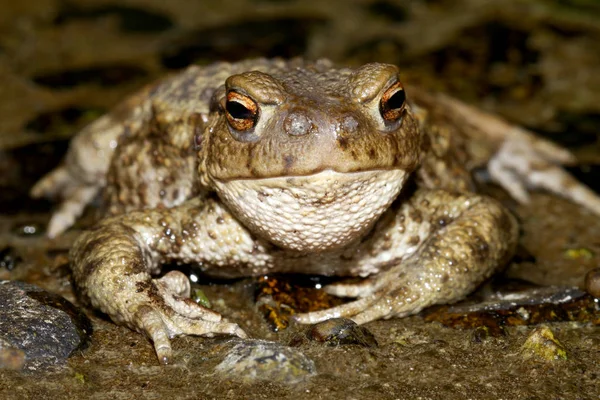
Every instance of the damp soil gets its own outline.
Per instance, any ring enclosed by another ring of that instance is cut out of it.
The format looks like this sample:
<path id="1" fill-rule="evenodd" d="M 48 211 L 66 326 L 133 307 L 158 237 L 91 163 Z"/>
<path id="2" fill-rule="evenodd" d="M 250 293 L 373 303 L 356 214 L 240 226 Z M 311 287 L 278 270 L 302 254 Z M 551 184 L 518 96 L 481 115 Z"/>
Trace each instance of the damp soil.
<path id="1" fill-rule="evenodd" d="M 600 3 L 592 0 L 420 1 L 371 0 L 314 2 L 305 0 L 280 0 L 200 2 L 144 0 L 117 2 L 113 0 L 33 0 L 3 4 L 0 16 L 0 279 L 25 280 L 79 304 L 70 282 L 67 252 L 78 231 L 94 219 L 91 211 L 70 232 L 51 242 L 42 235 L 52 209 L 51 202 L 29 199 L 28 190 L 37 179 L 61 161 L 72 135 L 136 88 L 188 65 L 261 56 L 328 58 L 351 65 L 374 61 L 397 63 L 402 69 L 405 81 L 450 94 L 512 120 L 572 150 L 580 162 L 568 170 L 598 192 L 600 173 Z M 223 357 L 229 337 L 205 338 L 186 337 L 174 339 L 174 364 L 160 367 L 148 339 L 108 320 L 105 316 L 85 307 L 95 329 L 89 347 L 72 355 L 65 364 L 38 371 L 0 370 L 0 399 L 103 398 L 304 399 L 594 399 L 600 397 L 600 322 L 598 302 L 589 296 L 580 303 L 561 304 L 546 312 L 535 307 L 497 313 L 466 314 L 473 324 L 458 324 L 451 309 L 435 309 L 409 318 L 378 321 L 366 325 L 378 346 L 330 346 L 315 342 L 303 343 L 299 349 L 315 362 L 317 375 L 295 385 L 264 381 L 250 383 L 214 375 L 214 367 Z M 545 193 L 533 193 L 530 205 L 517 205 L 498 187 L 486 186 L 483 191 L 501 200 L 521 220 L 520 250 L 507 268 L 466 301 L 473 303 L 492 290 L 513 290 L 515 284 L 532 288 L 558 286 L 583 288 L 586 272 L 600 266 L 600 218 L 573 204 Z M 251 337 L 290 343 L 303 327 L 274 323 L 256 303 L 256 296 L 265 283 L 251 280 L 212 282 L 199 286 L 217 311 L 240 324 Z M 566 351 L 567 359 L 545 361 L 523 357 L 522 346 L 537 324 L 546 324 Z M 516 323 L 510 312 L 542 315 L 528 323 Z"/>

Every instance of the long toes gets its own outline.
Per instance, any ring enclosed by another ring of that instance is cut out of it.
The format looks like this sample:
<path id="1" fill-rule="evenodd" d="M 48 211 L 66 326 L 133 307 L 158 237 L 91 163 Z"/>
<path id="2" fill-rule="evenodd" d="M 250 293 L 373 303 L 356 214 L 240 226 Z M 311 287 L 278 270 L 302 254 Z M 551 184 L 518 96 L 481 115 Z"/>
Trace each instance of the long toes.
<path id="1" fill-rule="evenodd" d="M 141 306 L 134 316 L 134 321 L 136 321 L 138 326 L 149 336 L 153 343 L 159 362 L 165 365 L 169 363 L 172 357 L 172 351 L 169 332 L 163 320 L 161 313 L 153 309 L 149 306 Z"/>
<path id="2" fill-rule="evenodd" d="M 61 193 L 70 180 L 70 176 L 65 167 L 59 167 L 39 180 L 30 190 L 30 195 L 35 198 L 46 197 L 55 197 Z"/>
<path id="3" fill-rule="evenodd" d="M 600 197 L 593 191 L 581 183 L 567 172 L 561 168 L 553 166 L 546 169 L 533 171 L 528 175 L 529 182 L 536 187 L 550 191 L 585 207 L 594 213 L 600 216 Z"/>
<path id="4" fill-rule="evenodd" d="M 600 216 L 600 198 L 597 193 L 596 193 L 587 187 L 581 184 L 576 185 L 578 186 L 572 186 L 568 193 L 567 197 L 576 203 L 581 205 L 588 209 L 598 216 Z"/>
<path id="5" fill-rule="evenodd" d="M 312 324 L 332 318 L 343 317 L 350 317 L 359 313 L 370 306 L 370 305 L 378 299 L 375 295 L 371 295 L 364 298 L 335 307 L 319 311 L 298 314 L 294 316 L 295 320 L 302 324 Z"/>
<path id="6" fill-rule="evenodd" d="M 201 319 L 205 321 L 215 322 L 219 322 L 222 318 L 220 314 L 195 302 L 191 299 L 165 294 L 163 297 L 166 304 L 178 314 L 184 317 L 192 319 Z"/>
<path id="7" fill-rule="evenodd" d="M 77 217 L 81 215 L 86 205 L 94 198 L 98 191 L 97 187 L 84 186 L 73 189 L 67 198 L 63 201 L 58 209 L 53 215 L 49 223 L 47 231 L 47 236 L 51 238 L 55 237 L 60 234 L 73 225 Z"/>
<path id="8" fill-rule="evenodd" d="M 527 203 L 529 198 L 526 187 L 543 189 L 579 204 L 600 216 L 600 197 L 596 193 L 574 178 L 558 164 L 572 163 L 576 160 L 569 151 L 546 141 L 527 136 L 525 137 L 506 141 L 498 152 L 488 163 L 488 170 L 493 179 L 509 192 L 511 196 L 521 203 Z"/>
<path id="9" fill-rule="evenodd" d="M 170 322 L 174 325 L 173 329 L 177 335 L 184 335 L 211 336 L 215 334 L 226 334 L 235 335 L 239 337 L 246 338 L 246 334 L 237 324 L 228 322 L 224 320 L 216 322 L 199 319 L 192 319 L 179 315 L 170 316 Z"/>
<path id="10" fill-rule="evenodd" d="M 74 224 L 76 216 L 68 212 L 64 212 L 58 209 L 52 216 L 48 224 L 46 232 L 47 237 L 54 238 L 61 234 Z"/>
<path id="11" fill-rule="evenodd" d="M 159 310 L 148 305 L 144 305 L 139 307 L 133 318 L 134 325 L 151 339 L 153 343 L 157 357 L 162 364 L 168 364 L 172 358 L 172 350 L 170 339 L 177 336 L 186 335 L 207 336 L 209 337 L 215 334 L 228 334 L 237 336 L 241 338 L 247 338 L 246 334 L 237 324 L 228 322 L 219 316 L 219 320 L 212 321 L 214 312 L 193 318 L 178 314 L 175 310 Z M 202 318 L 205 316 L 210 316 L 209 320 Z"/>
<path id="12" fill-rule="evenodd" d="M 376 320 L 391 317 L 395 315 L 393 310 L 393 306 L 387 301 L 378 301 L 366 309 L 353 316 L 351 319 L 359 325 L 367 323 Z"/>
<path id="13" fill-rule="evenodd" d="M 325 292 L 332 295 L 339 297 L 364 297 L 369 295 L 373 293 L 380 286 L 376 280 L 366 279 L 357 283 L 350 283 L 340 282 L 328 285 L 324 287 Z"/>
<path id="14" fill-rule="evenodd" d="M 567 149 L 559 146 L 547 140 L 535 136 L 535 133 L 525 130 L 519 127 L 518 129 L 525 135 L 527 141 L 531 142 L 530 146 L 539 154 L 544 158 L 551 162 L 566 165 L 574 164 L 577 161 L 575 155 Z"/>
<path id="15" fill-rule="evenodd" d="M 200 319 L 213 322 L 219 322 L 222 318 L 220 314 L 195 302 L 188 297 L 178 294 L 183 291 L 189 293 L 189 282 L 183 273 L 178 272 L 166 274 L 163 278 L 154 280 L 154 283 L 159 293 L 166 305 L 176 313 L 184 317 L 192 319 Z M 184 278 L 188 287 L 181 287 L 187 285 L 183 283 Z"/>
<path id="16" fill-rule="evenodd" d="M 500 157 L 491 159 L 488 165 L 488 170 L 492 179 L 496 181 L 501 186 L 516 200 L 520 203 L 525 204 L 529 202 L 529 195 L 519 176 L 506 165 L 504 160 Z"/>

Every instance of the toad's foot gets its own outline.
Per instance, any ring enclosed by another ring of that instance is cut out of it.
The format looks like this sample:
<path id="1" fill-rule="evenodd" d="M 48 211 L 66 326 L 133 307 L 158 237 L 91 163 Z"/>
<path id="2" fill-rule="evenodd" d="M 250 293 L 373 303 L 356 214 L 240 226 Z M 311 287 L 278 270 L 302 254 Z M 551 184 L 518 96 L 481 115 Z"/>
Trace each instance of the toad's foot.
<path id="1" fill-rule="evenodd" d="M 31 190 L 31 196 L 35 198 L 48 197 L 61 197 L 62 200 L 58 208 L 53 214 L 47 229 L 47 236 L 51 238 L 55 237 L 69 228 L 82 213 L 86 205 L 90 203 L 99 192 L 101 185 L 90 185 L 81 183 L 71 174 L 65 166 L 61 166 L 54 170 L 39 181 Z"/>
<path id="2" fill-rule="evenodd" d="M 518 125 L 512 124 L 498 116 L 490 114 L 455 100 L 442 96 L 442 100 L 449 103 L 457 116 L 462 118 L 481 132 L 501 144 L 497 152 L 493 155 L 488 164 L 488 169 L 492 178 L 511 194 L 513 198 L 522 203 L 528 203 L 529 197 L 526 188 L 543 189 L 581 205 L 600 216 L 600 197 L 562 168 L 563 165 L 571 165 L 577 162 L 576 158 L 568 150 L 540 137 Z"/>
<path id="3" fill-rule="evenodd" d="M 112 320 L 146 335 L 152 340 L 159 361 L 164 364 L 168 363 L 172 357 L 171 338 L 184 335 L 211 336 L 215 334 L 229 334 L 246 337 L 244 331 L 237 325 L 226 320 L 219 314 L 196 303 L 189 298 L 190 286 L 188 278 L 180 272 L 171 272 L 158 279 L 153 279 L 151 274 L 158 273 L 157 263 L 165 260 L 157 253 L 152 251 L 147 247 L 152 238 L 161 236 L 152 227 L 163 227 L 151 218 L 152 212 L 147 222 L 143 213 L 133 213 L 129 215 L 106 220 L 92 229 L 81 234 L 72 247 L 70 254 L 74 282 L 83 298 L 89 298 L 91 304 L 110 316 Z M 164 222 L 168 220 L 167 214 L 169 210 L 154 210 L 155 217 Z M 166 252 L 171 250 L 165 245 L 178 246 L 178 241 L 161 241 L 164 245 L 160 248 Z M 146 232 L 148 236 L 137 233 L 136 229 Z"/>
<path id="4" fill-rule="evenodd" d="M 438 302 L 433 291 L 429 293 L 428 282 L 419 281 L 418 277 L 408 277 L 406 271 L 407 265 L 399 265 L 387 271 L 357 284 L 338 283 L 324 287 L 328 293 L 344 297 L 359 297 L 359 299 L 339 306 L 324 310 L 296 315 L 294 319 L 303 324 L 312 324 L 332 318 L 343 317 L 350 318 L 358 324 L 362 324 L 379 319 L 387 319 L 393 317 L 403 317 L 418 313 L 423 309 Z"/>
<path id="5" fill-rule="evenodd" d="M 476 196 L 463 196 L 440 191 L 416 192 L 413 204 L 405 204 L 406 208 L 415 207 L 415 212 L 421 211 L 421 217 L 433 221 L 443 221 L 417 251 L 388 269 L 359 283 L 339 283 L 327 286 L 325 290 L 329 293 L 346 297 L 359 297 L 355 301 L 326 310 L 296 315 L 296 320 L 301 323 L 313 323 L 336 317 L 347 317 L 360 324 L 381 318 L 402 317 L 417 313 L 429 305 L 450 303 L 462 299 L 506 261 L 513 253 L 517 236 L 517 226 L 514 218 L 494 201 L 488 198 Z M 422 210 L 417 207 L 424 202 L 428 204 L 428 208 Z"/>
<path id="6" fill-rule="evenodd" d="M 568 160 L 565 156 L 566 150 L 558 148 L 541 139 L 525 135 L 529 132 L 524 131 L 507 138 L 498 151 L 489 162 L 488 167 L 491 177 L 510 193 L 513 198 L 522 203 L 526 203 L 530 200 L 526 187 L 543 189 L 568 199 L 585 207 L 594 213 L 600 216 L 600 197 L 593 191 L 581 183 L 562 168 L 560 164 Z"/>
<path id="7" fill-rule="evenodd" d="M 352 318 L 357 324 L 363 324 L 377 319 L 395 317 L 401 317 L 416 313 L 430 304 L 426 296 L 418 296 L 418 290 L 411 290 L 409 283 L 402 280 L 402 267 L 397 266 L 386 272 L 357 284 L 347 284 L 341 283 L 330 285 L 324 288 L 328 293 L 345 297 L 359 297 L 359 299 L 339 306 L 319 311 L 295 315 L 295 319 L 302 324 L 312 324 L 332 318 L 343 317 Z"/>
<path id="8" fill-rule="evenodd" d="M 219 314 L 194 302 L 189 297 L 190 286 L 187 277 L 180 272 L 174 271 L 167 274 L 162 279 L 155 279 L 150 282 L 138 282 L 138 288 L 144 288 L 140 293 L 133 293 L 129 295 L 134 305 L 127 310 L 131 320 L 126 323 L 136 330 L 147 335 L 153 342 L 158 359 L 163 364 L 168 364 L 172 358 L 171 338 L 186 335 L 194 335 L 210 337 L 216 334 L 230 334 L 243 338 L 247 337 L 245 333 L 237 324 L 229 322 Z"/>

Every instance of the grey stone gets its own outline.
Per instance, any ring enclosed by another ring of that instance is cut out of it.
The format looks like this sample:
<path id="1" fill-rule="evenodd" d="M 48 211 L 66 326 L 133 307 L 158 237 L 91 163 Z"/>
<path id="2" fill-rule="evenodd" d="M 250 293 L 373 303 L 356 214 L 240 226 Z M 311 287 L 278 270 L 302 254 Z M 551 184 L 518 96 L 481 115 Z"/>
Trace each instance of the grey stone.
<path id="1" fill-rule="evenodd" d="M 538 287 L 517 291 L 495 292 L 488 296 L 482 301 L 475 303 L 462 303 L 449 307 L 448 311 L 454 313 L 466 313 L 484 311 L 506 310 L 520 306 L 547 304 L 561 304 L 570 302 L 585 295 L 586 293 L 576 288 L 569 287 L 550 286 L 546 287 Z"/>
<path id="2" fill-rule="evenodd" d="M 219 373 L 230 379 L 235 379 L 245 381 L 254 381 L 261 380 L 285 383 L 296 383 L 316 374 L 316 369 L 313 361 L 297 349 L 285 346 L 275 342 L 256 340 L 246 340 L 237 344 L 231 349 L 226 357 L 215 369 Z"/>
<path id="3" fill-rule="evenodd" d="M 16 281 L 0 281 L 0 349 L 5 356 L 0 358 L 0 368 L 14 368 L 19 363 L 2 361 L 15 358 L 6 356 L 8 354 L 25 354 L 23 368 L 33 370 L 62 362 L 76 350 L 85 347 L 92 331 L 91 322 L 77 307 L 59 295 L 53 294 L 33 285 Z"/>
<path id="4" fill-rule="evenodd" d="M 290 345 L 295 347 L 311 341 L 323 343 L 329 346 L 354 345 L 365 347 L 377 347 L 378 344 L 373 334 L 367 328 L 358 325 L 352 320 L 345 318 L 332 318 L 325 321 L 315 324 L 304 332 L 297 335 L 291 340 Z"/>

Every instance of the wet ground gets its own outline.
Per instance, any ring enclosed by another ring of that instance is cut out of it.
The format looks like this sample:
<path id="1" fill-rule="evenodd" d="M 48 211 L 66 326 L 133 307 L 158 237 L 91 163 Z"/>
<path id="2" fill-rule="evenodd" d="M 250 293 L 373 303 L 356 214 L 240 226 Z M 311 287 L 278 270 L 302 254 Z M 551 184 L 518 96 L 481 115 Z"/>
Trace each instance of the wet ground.
<path id="1" fill-rule="evenodd" d="M 204 2 L 137 0 L 122 2 L 99 0 L 38 0 L 3 4 L 0 16 L 0 279 L 25 280 L 76 302 L 69 280 L 67 251 L 77 229 L 56 240 L 48 241 L 42 235 L 52 204 L 28 199 L 27 192 L 34 181 L 59 162 L 71 135 L 140 85 L 193 63 L 204 64 L 220 59 L 232 60 L 256 56 L 283 56 L 330 57 L 333 61 L 355 65 L 370 61 L 391 62 L 402 66 L 405 81 L 446 92 L 519 123 L 571 149 L 581 162 L 569 170 L 600 192 L 600 21 L 600 3 L 592 0 L 422 1 L 339 1 L 317 2 L 282 0 Z M 485 190 L 506 203 L 522 222 L 520 253 L 500 276 L 469 299 L 472 304 L 502 303 L 500 307 L 485 312 L 467 305 L 433 310 L 418 316 L 367 324 L 378 346 L 344 345 L 335 347 L 302 340 L 298 348 L 315 363 L 317 374 L 300 383 L 236 380 L 213 373 L 232 345 L 228 339 L 176 338 L 174 366 L 159 367 L 150 344 L 144 337 L 111 323 L 103 316 L 87 310 L 95 328 L 89 348 L 77 352 L 64 365 L 41 371 L 0 370 L 0 398 L 216 398 L 525 399 L 592 399 L 600 397 L 600 338 L 598 302 L 585 295 L 561 303 L 554 297 L 544 305 L 526 304 L 529 298 L 549 298 L 536 292 L 535 285 L 583 287 L 586 272 L 600 266 L 600 218 L 564 200 L 542 193 L 534 193 L 530 206 L 517 205 L 495 186 Z M 275 334 L 255 303 L 256 282 L 247 280 L 201 286 L 215 309 L 241 324 L 252 337 L 289 343 L 302 328 L 294 326 Z M 543 347 L 556 350 L 549 359 L 523 348 L 541 322 L 551 329 L 559 346 L 547 338 Z M 506 297 L 493 300 L 495 294 L 526 292 L 512 309 Z"/>

